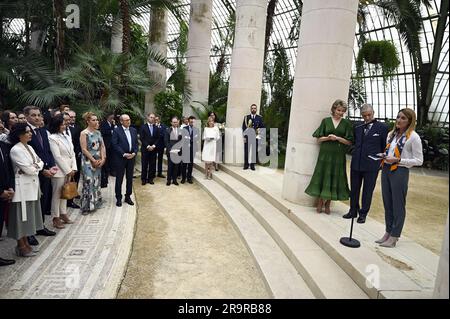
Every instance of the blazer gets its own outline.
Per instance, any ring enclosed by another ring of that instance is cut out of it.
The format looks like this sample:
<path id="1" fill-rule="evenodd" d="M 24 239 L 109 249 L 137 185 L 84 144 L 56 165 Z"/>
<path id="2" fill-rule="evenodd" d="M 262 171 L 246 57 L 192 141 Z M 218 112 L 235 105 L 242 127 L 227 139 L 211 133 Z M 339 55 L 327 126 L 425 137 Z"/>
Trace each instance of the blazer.
<path id="1" fill-rule="evenodd" d="M 125 133 L 121 124 L 115 128 L 112 136 L 111 145 L 114 151 L 118 157 L 123 158 L 124 153 L 130 153 L 130 147 Z M 131 149 L 131 153 L 137 154 L 138 150 L 138 143 L 137 130 L 130 126 L 129 128 L 131 136 L 131 143 L 132 141 Z"/>
<path id="2" fill-rule="evenodd" d="M 365 124 L 355 126 L 354 131 L 354 139 L 355 137 L 354 148 L 352 153 L 351 170 L 362 171 L 377 171 L 380 167 L 380 161 L 376 161 L 369 158 L 368 155 L 374 156 L 378 153 L 383 153 L 386 146 L 386 140 L 388 132 L 388 129 L 386 125 L 378 121 L 374 120 L 372 126 L 368 132 L 364 135 Z"/>
<path id="3" fill-rule="evenodd" d="M 64 137 L 60 134 L 51 134 L 49 137 L 50 147 L 56 163 L 58 170 L 54 177 L 64 177 L 72 171 L 76 171 L 77 169 L 76 157 L 72 143 L 64 143 Z"/>
<path id="4" fill-rule="evenodd" d="M 157 146 L 158 143 L 160 138 L 160 130 L 154 123 L 153 128 L 153 134 L 150 133 L 150 129 L 148 124 L 146 123 L 144 124 L 143 124 L 140 130 L 140 139 L 142 144 L 141 147 L 141 151 L 143 152 L 147 151 L 147 146 L 151 146 L 153 145 Z"/>
<path id="5" fill-rule="evenodd" d="M 11 189 L 9 188 L 15 189 L 14 173 L 11 162 L 10 155 L 10 146 L 4 142 L 0 142 L 0 148 L 3 156 L 0 155 L 0 195 L 6 190 Z"/>
<path id="6" fill-rule="evenodd" d="M 264 128 L 263 118 L 259 115 L 258 116 L 256 113 L 255 118 L 252 122 L 252 126 L 255 130 L 258 128 Z M 251 119 L 251 114 L 249 114 L 244 117 L 244 118 L 242 126 L 242 130 L 245 131 L 248 127 L 249 120 Z"/>
<path id="7" fill-rule="evenodd" d="M 100 123 L 100 131 L 106 148 L 110 148 L 111 146 L 112 137 L 115 127 L 114 125 L 110 125 L 108 121 L 105 120 Z"/>
<path id="8" fill-rule="evenodd" d="M 199 131 L 196 127 L 192 127 L 192 135 L 189 134 L 189 125 L 182 128 L 185 130 L 184 135 L 184 140 L 185 142 L 189 141 L 189 143 L 186 143 L 186 146 L 189 147 L 190 152 L 194 154 L 197 152 L 198 146 L 200 139 Z"/>
<path id="9" fill-rule="evenodd" d="M 73 126 L 69 126 L 69 129 L 71 133 L 72 138 L 72 142 L 74 151 L 77 156 L 81 154 L 80 136 L 81 132 L 81 128 L 77 125 Z"/>
<path id="10" fill-rule="evenodd" d="M 171 137 L 171 133 L 173 129 L 174 128 L 170 127 L 167 130 L 166 129 L 164 141 L 165 139 L 166 151 L 167 155 L 169 155 L 170 151 L 175 144 L 182 140 L 183 136 L 183 128 L 182 130 L 179 126 L 178 129 L 178 136 L 176 140 L 172 140 Z"/>
<path id="11" fill-rule="evenodd" d="M 51 152 L 48 137 L 47 130 L 44 128 L 38 128 L 39 131 L 42 137 L 43 143 L 43 148 L 40 144 L 38 138 L 35 133 L 31 126 L 30 127 L 30 128 L 32 132 L 32 140 L 28 143 L 34 150 L 40 159 L 43 161 L 44 165 L 43 169 L 48 169 L 54 166 L 55 166 L 55 161 L 52 153 Z"/>
<path id="12" fill-rule="evenodd" d="M 165 147 L 165 134 L 167 130 L 168 127 L 165 125 L 160 123 L 159 129 L 160 137 L 156 146 L 157 146 L 158 149 L 164 149 Z"/>

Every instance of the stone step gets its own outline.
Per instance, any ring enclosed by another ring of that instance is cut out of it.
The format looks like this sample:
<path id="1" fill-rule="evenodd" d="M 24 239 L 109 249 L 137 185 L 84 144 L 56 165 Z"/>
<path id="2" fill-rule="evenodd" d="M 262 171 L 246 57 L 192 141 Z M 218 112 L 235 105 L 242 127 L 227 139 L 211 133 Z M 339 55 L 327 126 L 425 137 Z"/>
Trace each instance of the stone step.
<path id="1" fill-rule="evenodd" d="M 219 172 L 214 175 L 214 179 L 225 188 L 247 208 L 274 239 L 306 282 L 311 290 L 317 298 L 327 298 L 334 299 L 339 298 L 362 299 L 369 298 L 344 271 L 312 240 L 303 232 L 290 220 L 276 208 L 258 193 L 226 173 Z"/>
<path id="2" fill-rule="evenodd" d="M 435 254 L 407 238 L 403 237 L 395 249 L 383 248 L 373 242 L 384 233 L 383 225 L 369 217 L 364 225 L 355 224 L 353 236 L 361 241 L 361 247 L 357 249 L 347 248 L 339 243 L 339 238 L 349 234 L 350 222 L 340 217 L 348 210 L 348 206 L 339 202 L 333 204 L 331 215 L 317 215 L 314 208 L 301 206 L 290 202 L 282 198 L 281 193 L 284 173 L 259 166 L 255 172 L 244 171 L 239 167 L 220 165 L 220 169 L 260 194 L 269 202 L 280 210 L 324 250 L 371 298 L 401 298 L 403 293 L 405 299 L 412 295 L 430 299 L 435 279 L 439 257 Z M 375 286 L 368 282 L 369 279 Z"/>
<path id="3" fill-rule="evenodd" d="M 194 175 L 194 177 L 201 187 L 206 190 L 222 209 L 229 220 L 243 240 L 253 258 L 263 277 L 267 288 L 271 293 L 274 298 L 293 299 L 311 299 L 315 297 L 303 279 L 277 244 L 247 209 L 229 192 L 216 181 L 203 179 L 200 172 L 198 170 Z"/>

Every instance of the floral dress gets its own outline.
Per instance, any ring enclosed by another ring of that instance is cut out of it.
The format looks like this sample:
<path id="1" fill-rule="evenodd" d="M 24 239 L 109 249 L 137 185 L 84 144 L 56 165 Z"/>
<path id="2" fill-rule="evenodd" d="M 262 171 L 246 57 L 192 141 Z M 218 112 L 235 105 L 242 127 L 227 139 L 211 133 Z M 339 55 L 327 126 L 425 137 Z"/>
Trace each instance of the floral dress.
<path id="1" fill-rule="evenodd" d="M 84 212 L 93 211 L 101 207 L 102 201 L 100 182 L 101 180 L 101 168 L 94 168 L 88 158 L 83 153 L 81 161 L 81 172 L 83 184 L 81 199 L 81 211 Z M 87 149 L 96 160 L 101 158 L 100 152 L 103 141 L 100 131 L 91 132 L 87 131 Z"/>

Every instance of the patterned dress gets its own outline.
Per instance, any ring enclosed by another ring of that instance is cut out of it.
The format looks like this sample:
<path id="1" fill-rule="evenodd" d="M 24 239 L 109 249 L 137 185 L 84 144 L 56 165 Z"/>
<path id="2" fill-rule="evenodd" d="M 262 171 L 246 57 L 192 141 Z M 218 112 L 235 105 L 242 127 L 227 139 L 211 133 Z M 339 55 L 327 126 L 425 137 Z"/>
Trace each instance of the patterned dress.
<path id="1" fill-rule="evenodd" d="M 84 212 L 93 211 L 99 208 L 102 204 L 102 198 L 100 189 L 101 173 L 101 168 L 94 168 L 88 158 L 83 153 L 81 163 L 81 172 L 83 184 L 81 199 L 81 211 Z M 91 132 L 87 131 L 87 149 L 95 159 L 101 159 L 101 154 L 100 152 L 103 141 L 100 131 Z"/>
<path id="2" fill-rule="evenodd" d="M 347 178 L 346 167 L 346 153 L 349 147 L 337 141 L 328 141 L 320 143 L 320 149 L 317 161 L 313 175 L 309 184 L 305 191 L 308 195 L 321 198 L 327 200 L 348 200 L 350 195 Z M 319 138 L 333 134 L 337 136 L 353 142 L 353 127 L 351 122 L 343 118 L 335 129 L 331 116 L 322 120 L 321 124 L 317 130 L 313 133 L 313 137 Z"/>

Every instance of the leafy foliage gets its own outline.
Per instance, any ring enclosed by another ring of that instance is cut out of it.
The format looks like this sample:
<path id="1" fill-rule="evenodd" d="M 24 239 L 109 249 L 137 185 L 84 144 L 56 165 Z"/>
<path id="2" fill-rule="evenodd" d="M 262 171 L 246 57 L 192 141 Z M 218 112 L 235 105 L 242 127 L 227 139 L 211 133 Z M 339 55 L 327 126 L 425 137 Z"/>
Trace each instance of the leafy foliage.
<path id="1" fill-rule="evenodd" d="M 182 96 L 179 92 L 172 90 L 166 90 L 156 94 L 154 99 L 156 112 L 160 117 L 162 123 L 170 123 L 170 119 L 174 116 L 176 116 L 180 119 L 182 115 L 183 105 L 182 100 Z"/>

